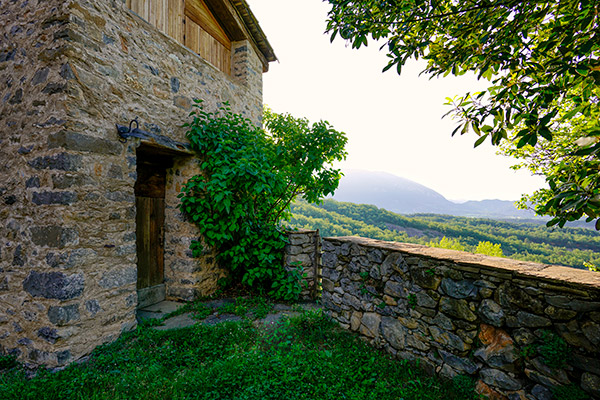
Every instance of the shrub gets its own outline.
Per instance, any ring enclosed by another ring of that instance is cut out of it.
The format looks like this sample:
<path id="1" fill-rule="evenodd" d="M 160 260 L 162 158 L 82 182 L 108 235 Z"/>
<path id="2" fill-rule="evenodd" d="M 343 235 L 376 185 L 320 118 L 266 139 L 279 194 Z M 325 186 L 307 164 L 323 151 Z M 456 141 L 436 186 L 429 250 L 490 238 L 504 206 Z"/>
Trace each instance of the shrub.
<path id="1" fill-rule="evenodd" d="M 298 296 L 300 283 L 296 275 L 291 276 L 283 267 L 283 250 L 286 238 L 280 223 L 289 217 L 289 205 L 298 195 L 310 202 L 316 202 L 336 189 L 342 174 L 329 163 L 346 158 L 344 147 L 347 140 L 344 134 L 336 131 L 323 121 L 310 125 L 306 119 L 298 119 L 286 114 L 280 115 L 267 110 L 263 113 L 266 130 L 257 127 L 239 114 L 234 114 L 227 104 L 216 113 L 205 112 L 199 100 L 191 114 L 192 122 L 184 125 L 189 128 L 187 135 L 193 149 L 198 155 L 203 173 L 193 177 L 182 187 L 180 208 L 198 227 L 204 243 L 200 239 L 192 242 L 191 248 L 195 256 L 202 254 L 205 244 L 218 250 L 218 262 L 230 271 L 233 282 L 240 282 L 256 290 L 281 299 L 292 300 Z"/>

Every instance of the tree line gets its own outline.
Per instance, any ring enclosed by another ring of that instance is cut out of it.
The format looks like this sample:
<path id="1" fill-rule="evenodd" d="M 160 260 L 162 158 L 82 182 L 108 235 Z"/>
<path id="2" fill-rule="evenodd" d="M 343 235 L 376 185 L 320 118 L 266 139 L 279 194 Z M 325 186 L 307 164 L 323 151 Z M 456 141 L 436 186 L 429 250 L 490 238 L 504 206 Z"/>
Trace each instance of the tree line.
<path id="1" fill-rule="evenodd" d="M 401 215 L 369 205 L 340 202 L 328 199 L 317 205 L 309 204 L 303 201 L 292 203 L 290 225 L 296 228 L 319 229 L 322 236 L 359 236 L 382 240 L 413 243 L 507 257 L 520 260 L 568 266 L 582 269 L 600 265 L 600 236 L 596 231 L 582 228 L 551 228 L 533 223 L 501 221 L 488 219 L 431 214 Z"/>

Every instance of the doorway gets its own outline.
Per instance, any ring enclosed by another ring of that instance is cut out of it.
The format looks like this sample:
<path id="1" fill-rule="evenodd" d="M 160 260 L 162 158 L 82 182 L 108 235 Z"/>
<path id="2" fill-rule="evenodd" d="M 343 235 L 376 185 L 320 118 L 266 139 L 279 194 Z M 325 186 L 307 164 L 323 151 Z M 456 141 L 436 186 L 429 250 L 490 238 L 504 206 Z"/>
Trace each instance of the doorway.
<path id="1" fill-rule="evenodd" d="M 135 186 L 136 210 L 136 227 L 137 265 L 138 275 L 137 280 L 138 302 L 138 308 L 140 308 L 163 301 L 165 297 L 164 268 L 164 238 L 166 173 L 168 168 L 172 167 L 173 161 L 172 157 L 158 153 L 151 148 L 140 146 L 137 151 L 137 178 Z"/>

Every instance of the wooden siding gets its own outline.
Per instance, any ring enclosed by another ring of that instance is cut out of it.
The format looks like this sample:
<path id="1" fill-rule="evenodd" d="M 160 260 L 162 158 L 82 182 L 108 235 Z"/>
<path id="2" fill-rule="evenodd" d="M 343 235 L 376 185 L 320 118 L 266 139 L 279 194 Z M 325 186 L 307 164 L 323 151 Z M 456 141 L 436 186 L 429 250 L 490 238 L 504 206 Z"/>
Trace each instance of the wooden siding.
<path id="1" fill-rule="evenodd" d="M 226 47 L 213 37 L 200 26 L 187 17 L 186 18 L 185 40 L 184 44 L 193 51 L 197 53 L 203 58 L 225 73 L 230 75 L 231 71 L 231 57 L 230 44 L 228 48 Z"/>
<path id="2" fill-rule="evenodd" d="M 127 7 L 161 31 L 186 46 L 226 74 L 231 75 L 231 40 L 221 26 L 203 0 L 126 0 Z"/>

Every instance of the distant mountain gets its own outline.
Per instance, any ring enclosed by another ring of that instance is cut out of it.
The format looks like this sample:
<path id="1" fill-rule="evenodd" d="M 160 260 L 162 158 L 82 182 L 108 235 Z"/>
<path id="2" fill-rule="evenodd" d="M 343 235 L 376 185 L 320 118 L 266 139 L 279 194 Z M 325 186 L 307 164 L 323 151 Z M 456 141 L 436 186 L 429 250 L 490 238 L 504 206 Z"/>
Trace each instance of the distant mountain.
<path id="1" fill-rule="evenodd" d="M 516 209 L 512 201 L 495 200 L 469 201 L 459 204 L 449 201 L 439 193 L 416 182 L 384 172 L 375 172 L 359 170 L 347 170 L 332 198 L 337 201 L 350 202 L 357 204 L 371 204 L 396 213 L 405 214 L 430 213 L 460 216 L 492 218 L 499 219 L 527 219 L 543 221 L 543 219 L 535 215 L 532 211 Z"/>

